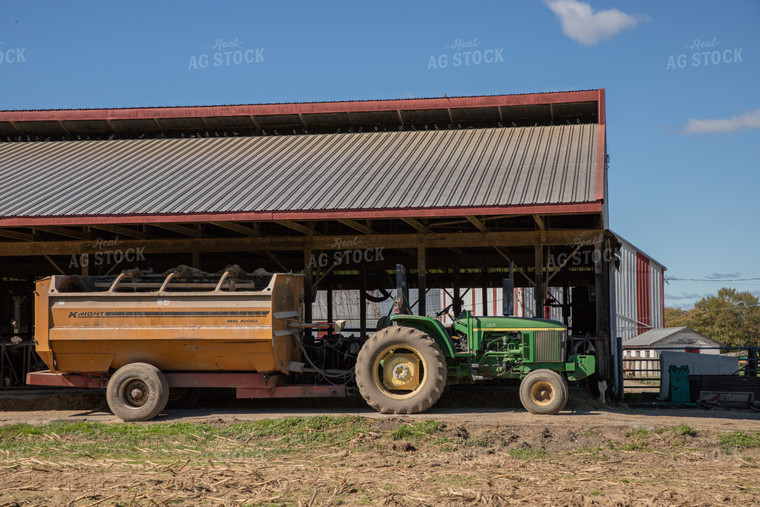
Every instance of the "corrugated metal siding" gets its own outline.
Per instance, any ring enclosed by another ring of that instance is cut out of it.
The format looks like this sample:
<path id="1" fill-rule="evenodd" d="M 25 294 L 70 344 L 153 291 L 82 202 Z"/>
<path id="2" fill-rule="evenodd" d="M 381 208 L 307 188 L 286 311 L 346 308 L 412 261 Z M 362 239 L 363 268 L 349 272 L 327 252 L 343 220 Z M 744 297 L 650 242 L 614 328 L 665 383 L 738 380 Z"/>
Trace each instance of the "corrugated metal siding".
<path id="1" fill-rule="evenodd" d="M 664 274 L 661 267 L 651 262 L 649 263 L 650 289 L 650 310 L 651 324 L 652 328 L 662 328 L 664 325 L 664 303 L 663 299 L 664 289 Z"/>
<path id="2" fill-rule="evenodd" d="M 645 256 L 631 244 L 623 240 L 620 252 L 620 265 L 619 270 L 614 270 L 617 337 L 622 337 L 624 342 L 649 329 L 655 329 L 664 327 L 663 304 L 663 286 L 664 268 L 658 263 Z"/>
<path id="3" fill-rule="evenodd" d="M 650 286 L 650 275 L 649 262 L 648 258 L 637 252 L 636 266 L 637 286 L 637 312 L 639 324 L 638 330 L 639 334 L 651 329 L 651 309 Z"/>
<path id="4" fill-rule="evenodd" d="M 597 124 L 556 126 L 255 137 L 0 143 L 0 216 L 38 216 L 304 210 L 449 207 L 594 202 Z"/>
<path id="5" fill-rule="evenodd" d="M 617 334 L 625 340 L 635 337 L 638 333 L 638 325 L 636 279 L 636 249 L 627 243 L 623 243 L 620 250 L 620 263 L 619 270 L 613 270 L 615 280 L 616 318 Z"/>

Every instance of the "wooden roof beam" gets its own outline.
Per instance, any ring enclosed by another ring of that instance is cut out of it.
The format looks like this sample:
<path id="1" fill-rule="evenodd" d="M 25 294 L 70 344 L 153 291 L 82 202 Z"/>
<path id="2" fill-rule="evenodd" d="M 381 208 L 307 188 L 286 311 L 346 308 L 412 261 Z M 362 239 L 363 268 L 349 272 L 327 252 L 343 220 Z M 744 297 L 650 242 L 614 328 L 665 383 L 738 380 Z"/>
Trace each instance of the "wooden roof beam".
<path id="1" fill-rule="evenodd" d="M 337 221 L 364 234 L 372 234 L 373 232 L 371 228 L 360 223 L 352 219 L 340 219 Z"/>
<path id="2" fill-rule="evenodd" d="M 98 224 L 87 226 L 92 229 L 96 229 L 105 231 L 110 232 L 119 236 L 124 236 L 133 238 L 138 239 L 143 239 L 147 238 L 147 234 L 145 232 L 132 229 L 123 226 L 115 225 Z"/>
<path id="3" fill-rule="evenodd" d="M 21 241 L 34 241 L 34 235 L 32 234 L 22 233 L 8 230 L 0 228 L 0 237 L 4 237 Z"/>
<path id="4" fill-rule="evenodd" d="M 233 222 L 209 222 L 214 226 L 225 229 L 240 233 L 247 236 L 259 236 L 260 234 L 256 229 L 249 227 Z"/>
<path id="5" fill-rule="evenodd" d="M 537 244 L 552 245 L 567 245 L 575 241 L 594 241 L 604 233 L 599 229 L 574 229 L 560 230 L 556 229 L 545 232 L 529 231 L 450 233 L 436 233 L 374 234 L 361 237 L 361 248 L 375 248 L 384 247 L 398 249 L 415 248 L 422 246 L 429 248 L 447 248 L 465 244 L 468 248 L 491 248 L 500 245 L 508 245 L 512 247 L 533 246 Z M 301 251 L 306 249 L 319 250 L 330 250 L 335 243 L 352 241 L 354 237 L 349 235 L 327 236 L 289 236 L 217 238 L 172 238 L 119 241 L 122 248 L 143 247 L 146 253 L 171 253 L 198 250 L 202 252 Z M 61 255 L 98 252 L 97 246 L 89 239 L 85 241 L 66 241 L 0 242 L 0 256 Z"/>
<path id="6" fill-rule="evenodd" d="M 201 230 L 181 225 L 170 223 L 159 224 L 157 223 L 150 223 L 151 226 L 171 231 L 180 234 L 194 238 L 202 238 L 202 232 Z"/>
<path id="7" fill-rule="evenodd" d="M 399 218 L 403 221 L 415 229 L 420 232 L 425 233 L 431 232 L 429 228 L 417 220 L 413 218 Z"/>
<path id="8" fill-rule="evenodd" d="M 466 216 L 467 220 L 471 223 L 481 232 L 487 232 L 488 230 L 484 223 L 480 221 L 477 217 L 473 216 Z"/>
<path id="9" fill-rule="evenodd" d="M 308 236 L 315 235 L 315 231 L 308 227 L 297 222 L 290 220 L 278 220 L 280 221 L 275 221 L 275 223 L 302 233 Z"/>
<path id="10" fill-rule="evenodd" d="M 71 238 L 83 240 L 90 240 L 91 236 L 86 233 L 58 226 L 37 226 L 33 228 L 33 229 Z"/>
<path id="11" fill-rule="evenodd" d="M 539 230 L 543 231 L 547 230 L 544 222 L 540 216 L 536 214 L 532 215 L 539 229 Z"/>

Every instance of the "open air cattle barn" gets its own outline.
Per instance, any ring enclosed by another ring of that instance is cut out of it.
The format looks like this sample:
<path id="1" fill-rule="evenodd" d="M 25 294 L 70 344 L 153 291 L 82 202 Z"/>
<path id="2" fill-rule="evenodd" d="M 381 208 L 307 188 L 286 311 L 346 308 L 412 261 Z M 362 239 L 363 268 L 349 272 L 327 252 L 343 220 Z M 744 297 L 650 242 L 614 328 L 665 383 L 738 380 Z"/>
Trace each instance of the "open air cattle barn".
<path id="1" fill-rule="evenodd" d="M 615 273 L 620 270 L 620 241 L 609 231 L 604 89 L 560 93 L 367 101 L 120 109 L 0 111 L 0 329 L 6 385 L 24 377 L 10 367 L 11 336 L 22 337 L 21 348 L 31 340 L 33 280 L 52 274 L 115 274 L 134 267 L 159 273 L 182 263 L 212 273 L 235 263 L 250 271 L 260 267 L 273 272 L 305 272 L 306 294 L 326 293 L 329 320 L 333 319 L 332 292 L 358 289 L 359 333 L 372 333 L 374 323 L 366 317 L 368 291 L 396 288 L 396 264 L 406 265 L 409 286 L 420 290 L 447 289 L 457 314 L 467 291 L 479 292 L 480 313 L 493 314 L 493 295 L 513 266 L 515 287 L 528 289 L 536 315 L 549 315 L 558 308 L 572 335 L 589 339 L 597 351 L 599 376 L 617 380 Z M 413 311 L 428 314 L 426 298 L 420 298 Z"/>

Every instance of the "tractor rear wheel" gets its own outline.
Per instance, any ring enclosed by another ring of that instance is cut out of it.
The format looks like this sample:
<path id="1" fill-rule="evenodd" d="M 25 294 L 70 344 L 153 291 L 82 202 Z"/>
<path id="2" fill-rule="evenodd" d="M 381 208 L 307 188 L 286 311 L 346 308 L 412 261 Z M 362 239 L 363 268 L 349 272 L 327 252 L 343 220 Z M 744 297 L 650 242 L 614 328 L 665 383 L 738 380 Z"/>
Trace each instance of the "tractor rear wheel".
<path id="1" fill-rule="evenodd" d="M 159 369 L 152 365 L 145 363 L 131 363 L 120 368 L 112 375 L 108 382 L 106 392 L 107 402 L 112 412 L 125 422 L 150 420 L 163 411 L 167 404 L 169 397 L 169 387 L 166 378 Z"/>
<path id="2" fill-rule="evenodd" d="M 556 414 L 565 407 L 569 396 L 567 383 L 561 375 L 554 371 L 545 369 L 540 369 L 531 372 L 523 379 L 520 385 L 520 400 L 525 409 L 534 414 Z"/>
<path id="3" fill-rule="evenodd" d="M 363 345 L 359 352 L 356 365 L 356 381 L 360 392 L 367 403 L 381 413 L 406 414 L 420 413 L 428 409 L 438 401 L 445 387 L 447 374 L 445 358 L 439 347 L 430 336 L 417 329 L 401 326 L 392 326 L 379 331 Z"/>

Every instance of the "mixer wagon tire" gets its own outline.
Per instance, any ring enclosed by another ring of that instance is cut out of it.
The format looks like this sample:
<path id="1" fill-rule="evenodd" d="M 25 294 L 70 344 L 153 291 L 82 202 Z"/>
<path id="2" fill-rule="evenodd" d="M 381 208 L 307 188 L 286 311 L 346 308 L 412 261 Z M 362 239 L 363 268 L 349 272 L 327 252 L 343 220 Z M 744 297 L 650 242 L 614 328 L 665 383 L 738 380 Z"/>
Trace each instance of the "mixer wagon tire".
<path id="1" fill-rule="evenodd" d="M 545 369 L 540 369 L 531 372 L 522 380 L 519 391 L 521 402 L 525 409 L 532 413 L 549 415 L 556 414 L 564 408 L 568 400 L 569 395 L 568 384 L 561 375 L 554 371 Z"/>
<path id="2" fill-rule="evenodd" d="M 108 406 L 115 415 L 126 422 L 150 420 L 165 409 L 169 398 L 169 387 L 166 379 L 159 369 L 152 365 L 145 363 L 132 363 L 119 368 L 111 377 L 107 385 L 106 394 Z"/>
<path id="3" fill-rule="evenodd" d="M 439 347 L 430 336 L 417 329 L 401 326 L 392 326 L 379 331 L 363 345 L 359 352 L 356 365 L 356 381 L 360 392 L 367 403 L 381 413 L 406 414 L 420 413 L 428 409 L 438 401 L 446 385 L 447 372 L 445 359 Z"/>

